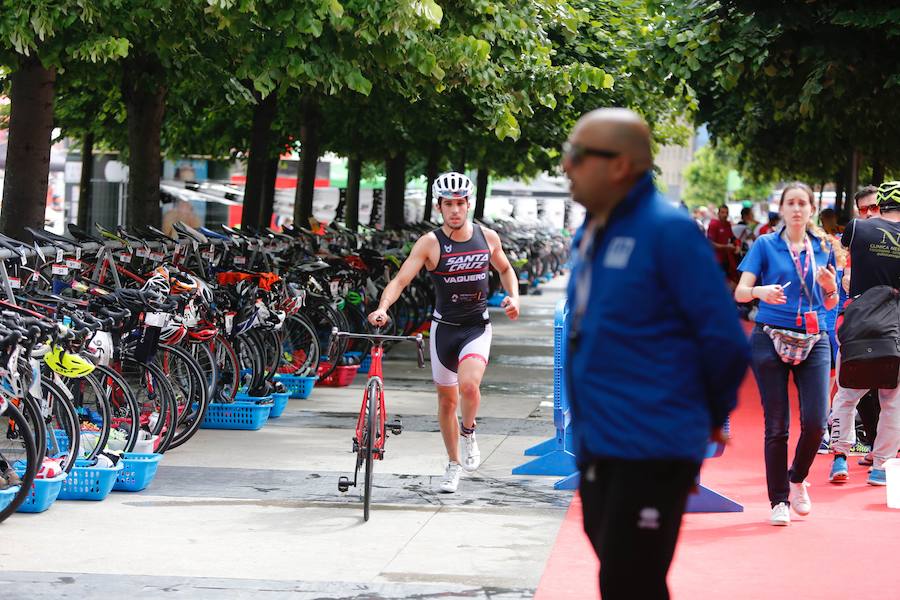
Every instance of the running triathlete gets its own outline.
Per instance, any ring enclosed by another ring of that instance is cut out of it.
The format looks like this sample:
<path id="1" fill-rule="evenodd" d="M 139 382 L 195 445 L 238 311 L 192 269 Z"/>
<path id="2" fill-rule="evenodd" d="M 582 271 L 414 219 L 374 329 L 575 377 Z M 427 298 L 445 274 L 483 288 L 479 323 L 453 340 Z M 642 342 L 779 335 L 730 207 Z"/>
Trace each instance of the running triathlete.
<path id="1" fill-rule="evenodd" d="M 436 302 L 430 333 L 430 351 L 433 379 L 437 389 L 440 428 L 450 461 L 438 488 L 450 494 L 457 490 L 462 469 L 472 473 L 480 464 L 480 452 L 475 438 L 476 418 L 480 401 L 480 385 L 488 362 L 492 332 L 487 305 L 489 271 L 492 265 L 499 274 L 502 285 L 508 294 L 501 304 L 508 317 L 514 320 L 519 316 L 518 285 L 516 275 L 503 250 L 498 233 L 471 222 L 467 218 L 474 186 L 468 176 L 452 172 L 439 176 L 432 185 L 443 223 L 441 227 L 419 238 L 396 276 L 386 287 L 381 296 L 378 308 L 367 317 L 372 325 L 383 326 L 388 322 L 387 311 L 424 266 L 430 274 L 436 289 Z M 457 415 L 457 405 L 461 405 L 462 421 L 461 427 Z M 463 448 L 461 462 L 459 446 L 461 436 Z"/>

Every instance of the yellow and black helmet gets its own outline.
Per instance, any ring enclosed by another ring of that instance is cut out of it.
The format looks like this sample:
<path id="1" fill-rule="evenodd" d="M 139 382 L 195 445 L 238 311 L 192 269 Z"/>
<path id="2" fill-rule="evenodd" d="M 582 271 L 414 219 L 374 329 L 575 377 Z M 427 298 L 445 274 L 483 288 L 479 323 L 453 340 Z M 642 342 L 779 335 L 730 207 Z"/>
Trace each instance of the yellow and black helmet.
<path id="1" fill-rule="evenodd" d="M 881 184 L 878 189 L 876 197 L 878 205 L 882 210 L 886 209 L 900 209 L 900 181 L 889 181 Z"/>

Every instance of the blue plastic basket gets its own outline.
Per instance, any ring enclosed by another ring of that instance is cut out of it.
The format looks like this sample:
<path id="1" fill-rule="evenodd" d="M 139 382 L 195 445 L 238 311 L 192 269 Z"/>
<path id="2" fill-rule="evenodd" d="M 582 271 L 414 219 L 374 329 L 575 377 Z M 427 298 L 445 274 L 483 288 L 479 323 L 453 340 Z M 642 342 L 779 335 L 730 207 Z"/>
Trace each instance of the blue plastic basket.
<path id="1" fill-rule="evenodd" d="M 105 499 L 111 491 L 119 474 L 124 468 L 124 464 L 121 460 L 114 468 L 107 468 L 91 466 L 92 461 L 77 459 L 73 468 L 65 480 L 59 493 L 58 500 L 82 500 L 99 501 Z"/>
<path id="2" fill-rule="evenodd" d="M 113 487 L 115 491 L 138 492 L 146 488 L 153 481 L 163 455 L 155 453 L 146 454 L 138 453 L 125 453 L 122 455 L 124 467 L 117 477 Z"/>
<path id="3" fill-rule="evenodd" d="M 358 373 L 364 374 L 368 374 L 371 366 L 371 355 L 368 355 L 361 361 Z"/>
<path id="4" fill-rule="evenodd" d="M 209 429 L 250 430 L 259 430 L 266 424 L 273 403 L 258 404 L 249 402 L 238 401 L 229 404 L 221 403 L 210 403 L 200 428 Z"/>
<path id="5" fill-rule="evenodd" d="M 70 445 L 70 441 L 66 431 L 59 429 L 55 429 L 53 432 L 60 454 L 65 454 L 69 451 Z M 47 437 L 47 449 L 50 450 L 52 443 L 50 440 L 50 434 L 48 430 Z"/>
<path id="6" fill-rule="evenodd" d="M 34 479 L 32 485 L 31 491 L 16 512 L 29 513 L 38 513 L 46 511 L 57 499 L 61 490 L 64 481 L 67 477 L 67 473 L 62 473 L 55 478 L 41 479 Z"/>
<path id="7" fill-rule="evenodd" d="M 290 392 L 284 392 L 282 393 L 273 393 L 272 398 L 274 403 L 269 415 L 269 418 L 277 418 L 281 416 L 288 404 L 290 396 Z"/>
<path id="8" fill-rule="evenodd" d="M 14 487 L 4 490 L 0 490 L 0 511 L 4 510 L 11 504 L 15 497 L 18 491 L 18 487 Z"/>
<path id="9" fill-rule="evenodd" d="M 317 377 L 311 376 L 299 376 L 280 374 L 275 376 L 276 381 L 282 383 L 290 395 L 290 398 L 301 399 L 305 399 L 309 397 L 314 387 Z"/>

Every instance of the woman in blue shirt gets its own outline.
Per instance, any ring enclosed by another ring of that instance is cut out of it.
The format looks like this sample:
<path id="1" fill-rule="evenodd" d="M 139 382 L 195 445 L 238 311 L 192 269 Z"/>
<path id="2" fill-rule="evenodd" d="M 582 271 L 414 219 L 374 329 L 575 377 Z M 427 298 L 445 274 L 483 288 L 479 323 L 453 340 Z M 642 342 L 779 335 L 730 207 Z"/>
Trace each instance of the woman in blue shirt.
<path id="1" fill-rule="evenodd" d="M 791 505 L 799 515 L 807 515 L 812 509 L 805 480 L 817 452 L 826 425 L 831 349 L 826 331 L 827 313 L 836 306 L 838 293 L 832 249 L 824 232 L 814 225 L 815 199 L 812 190 L 801 182 L 786 186 L 779 202 L 784 225 L 780 230 L 760 237 L 739 266 L 742 274 L 734 296 L 739 303 L 760 299 L 755 328 L 751 334 L 752 366 L 759 389 L 765 415 L 765 458 L 768 494 L 772 506 L 771 525 L 789 525 Z M 801 433 L 790 470 L 787 466 L 789 423 L 788 375 L 793 374 L 800 401 Z M 797 342 L 810 350 L 806 356 L 794 346 L 782 342 Z M 820 328 L 823 333 L 816 339 L 805 334 L 817 334 Z"/>

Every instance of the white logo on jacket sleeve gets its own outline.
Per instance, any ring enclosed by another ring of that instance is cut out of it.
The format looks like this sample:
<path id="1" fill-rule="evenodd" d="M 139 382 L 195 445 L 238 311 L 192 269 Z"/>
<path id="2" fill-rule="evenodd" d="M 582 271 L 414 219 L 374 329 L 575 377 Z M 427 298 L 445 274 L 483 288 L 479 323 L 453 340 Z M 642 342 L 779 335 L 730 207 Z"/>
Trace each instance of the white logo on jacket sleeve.
<path id="1" fill-rule="evenodd" d="M 635 245 L 635 239 L 628 237 L 616 237 L 611 240 L 604 257 L 603 265 L 608 268 L 621 269 L 627 268 L 631 255 Z"/>

